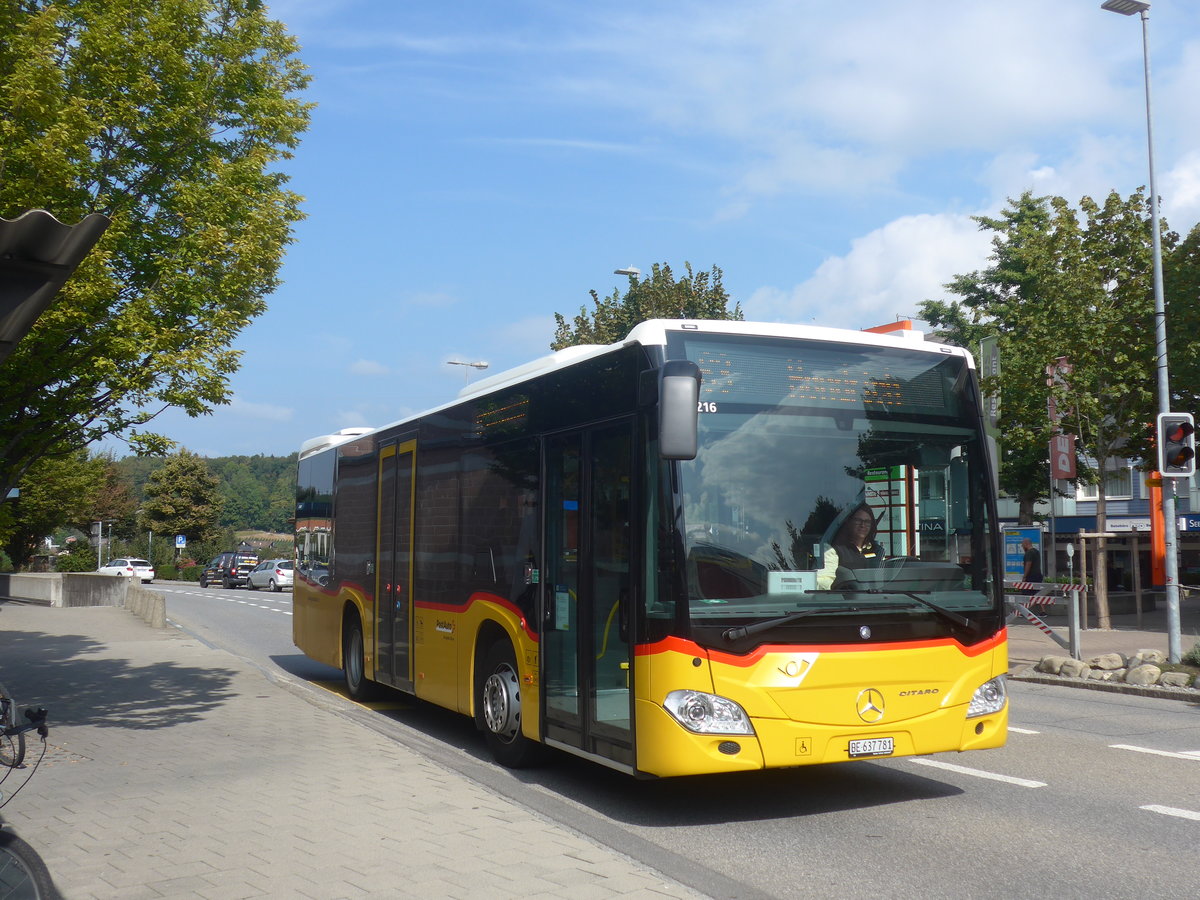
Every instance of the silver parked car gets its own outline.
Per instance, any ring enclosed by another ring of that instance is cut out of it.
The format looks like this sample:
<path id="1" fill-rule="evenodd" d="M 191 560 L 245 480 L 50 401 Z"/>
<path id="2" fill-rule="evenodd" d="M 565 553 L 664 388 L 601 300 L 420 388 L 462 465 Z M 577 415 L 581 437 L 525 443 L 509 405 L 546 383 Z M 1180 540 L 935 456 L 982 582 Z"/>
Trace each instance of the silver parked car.
<path id="1" fill-rule="evenodd" d="M 280 591 L 285 588 L 290 590 L 293 586 L 293 561 L 289 559 L 270 559 L 262 562 L 249 573 L 246 586 L 250 589 L 267 588 L 273 591 Z"/>
<path id="2" fill-rule="evenodd" d="M 116 575 L 139 579 L 144 583 L 151 583 L 155 577 L 155 570 L 150 562 L 144 559 L 136 558 L 117 558 L 110 561 L 98 569 L 99 574 Z"/>

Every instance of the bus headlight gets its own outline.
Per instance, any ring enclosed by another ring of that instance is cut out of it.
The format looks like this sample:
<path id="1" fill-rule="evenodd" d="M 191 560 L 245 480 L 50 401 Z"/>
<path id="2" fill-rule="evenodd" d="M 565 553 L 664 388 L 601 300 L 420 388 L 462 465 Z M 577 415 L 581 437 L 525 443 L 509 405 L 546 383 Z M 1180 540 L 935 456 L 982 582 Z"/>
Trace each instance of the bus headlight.
<path id="1" fill-rule="evenodd" d="M 967 719 L 996 713 L 1002 709 L 1006 701 L 1006 675 L 999 675 L 980 686 L 975 692 L 970 702 L 967 713 Z"/>
<path id="2" fill-rule="evenodd" d="M 664 707 L 680 724 L 692 732 L 701 733 L 753 735 L 754 730 L 746 713 L 736 702 L 720 696 L 693 690 L 676 690 L 668 694 L 664 702 Z"/>

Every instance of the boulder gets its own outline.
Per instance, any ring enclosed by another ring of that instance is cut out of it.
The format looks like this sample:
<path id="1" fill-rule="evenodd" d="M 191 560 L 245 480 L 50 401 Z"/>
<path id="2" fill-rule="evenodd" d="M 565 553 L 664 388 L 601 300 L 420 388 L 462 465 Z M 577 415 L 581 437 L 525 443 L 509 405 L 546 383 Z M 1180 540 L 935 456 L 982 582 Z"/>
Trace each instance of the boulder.
<path id="1" fill-rule="evenodd" d="M 1167 656 L 1164 652 L 1154 649 L 1140 649 L 1130 658 L 1128 663 L 1130 667 L 1146 664 L 1160 665 L 1167 662 Z"/>
<path id="2" fill-rule="evenodd" d="M 1058 674 L 1069 677 L 1078 678 L 1087 678 L 1091 670 L 1090 666 L 1086 662 L 1068 658 L 1063 661 L 1060 667 Z"/>
<path id="3" fill-rule="evenodd" d="M 1192 681 L 1192 676 L 1186 672 L 1170 671 L 1172 672 L 1162 672 L 1159 678 L 1159 684 L 1171 687 L 1187 687 L 1191 685 Z"/>
<path id="4" fill-rule="evenodd" d="M 1057 675 L 1061 670 L 1064 663 L 1074 661 L 1069 657 L 1049 655 L 1042 658 L 1035 667 L 1038 672 Z"/>
<path id="5" fill-rule="evenodd" d="M 1152 685 L 1157 683 L 1162 671 L 1158 666 L 1150 664 L 1144 664 L 1136 666 L 1130 668 L 1125 676 L 1125 682 L 1129 684 L 1140 685 Z"/>
<path id="6" fill-rule="evenodd" d="M 1114 670 L 1126 667 L 1126 662 L 1120 653 L 1107 653 L 1089 659 L 1088 663 L 1092 668 L 1106 670 Z"/>

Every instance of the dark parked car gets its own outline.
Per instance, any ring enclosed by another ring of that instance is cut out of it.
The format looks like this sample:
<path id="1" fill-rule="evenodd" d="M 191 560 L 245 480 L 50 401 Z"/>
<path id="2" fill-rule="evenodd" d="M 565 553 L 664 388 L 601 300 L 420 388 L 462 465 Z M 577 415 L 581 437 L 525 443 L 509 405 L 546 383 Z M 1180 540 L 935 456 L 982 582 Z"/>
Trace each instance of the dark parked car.
<path id="1" fill-rule="evenodd" d="M 245 585 L 249 574 L 259 563 L 259 556 L 253 552 L 235 551 L 225 551 L 212 560 L 202 571 L 200 578 L 200 587 L 206 587 L 210 584 L 220 584 L 227 589 Z"/>

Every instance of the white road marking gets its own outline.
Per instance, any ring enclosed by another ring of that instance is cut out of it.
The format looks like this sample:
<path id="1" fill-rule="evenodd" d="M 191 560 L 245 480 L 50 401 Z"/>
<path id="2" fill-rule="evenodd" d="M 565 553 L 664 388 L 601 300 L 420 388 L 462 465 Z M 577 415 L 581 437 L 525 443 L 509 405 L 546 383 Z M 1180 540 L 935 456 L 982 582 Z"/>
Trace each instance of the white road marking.
<path id="1" fill-rule="evenodd" d="M 1173 758 L 1200 761 L 1200 751 L 1183 751 L 1179 752 L 1171 751 L 1167 751 L 1122 744 L 1110 745 L 1111 749 L 1120 749 L 1162 756 Z"/>
<path id="2" fill-rule="evenodd" d="M 987 771 L 969 768 L 926 758 L 912 758 L 911 762 L 958 773 L 1030 788 L 1046 787 L 1046 783 L 1013 777 Z"/>
<path id="3" fill-rule="evenodd" d="M 289 616 L 293 615 L 292 610 L 275 607 L 237 597 L 224 596 L 204 591 L 178 591 L 170 593 L 213 598 L 257 608 L 267 611 L 279 613 Z M 273 602 L 284 603 L 290 603 L 290 597 L 280 597 Z M 269 603 L 271 598 L 266 598 Z"/>
<path id="4" fill-rule="evenodd" d="M 1009 732 L 1014 733 L 1030 735 L 1035 735 L 1040 734 L 1040 732 L 1033 730 L 1016 727 L 1011 725 L 1007 727 Z"/>
<path id="5" fill-rule="evenodd" d="M 1170 807 L 1158 805 L 1143 805 L 1140 809 L 1191 820 L 1196 821 L 1200 821 L 1200 812 Z"/>

